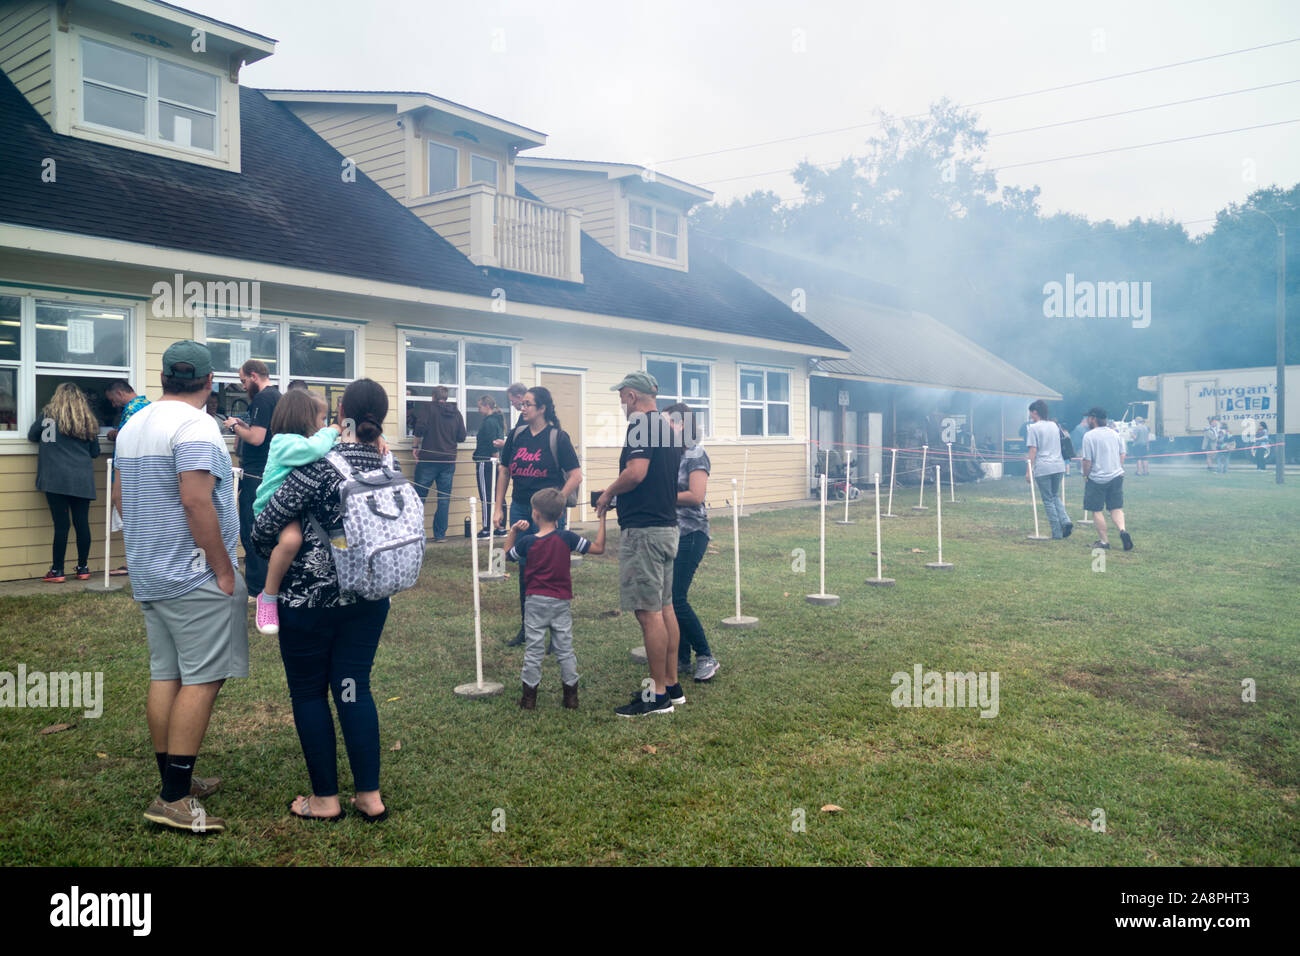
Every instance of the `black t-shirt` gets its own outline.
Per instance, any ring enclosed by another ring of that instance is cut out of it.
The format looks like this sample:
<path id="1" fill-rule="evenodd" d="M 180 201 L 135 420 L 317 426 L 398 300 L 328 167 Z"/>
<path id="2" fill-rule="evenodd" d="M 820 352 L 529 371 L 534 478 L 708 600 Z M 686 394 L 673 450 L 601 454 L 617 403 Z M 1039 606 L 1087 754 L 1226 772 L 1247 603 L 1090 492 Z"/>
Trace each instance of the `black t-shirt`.
<path id="1" fill-rule="evenodd" d="M 683 451 L 679 434 L 669 427 L 660 413 L 632 413 L 619 462 L 620 474 L 630 459 L 649 458 L 649 465 L 645 477 L 634 489 L 617 494 L 616 506 L 620 528 L 634 528 L 668 526 L 677 527 L 677 477 Z"/>
<path id="2" fill-rule="evenodd" d="M 553 426 L 548 426 L 535 436 L 526 426 L 511 432 L 501 450 L 500 461 L 509 468 L 513 487 L 512 500 L 522 505 L 527 505 L 536 491 L 549 487 L 560 488 L 564 485 L 564 473 L 580 466 L 577 454 L 567 433 L 562 430 L 558 432 L 556 449 L 559 459 L 558 463 L 553 460 L 550 447 L 550 436 Z"/>
<path id="3" fill-rule="evenodd" d="M 244 470 L 254 476 L 261 476 L 264 472 L 272 436 L 270 425 L 273 414 L 281 395 L 276 386 L 268 386 L 259 390 L 250 403 L 248 410 L 248 426 L 266 428 L 266 435 L 262 445 L 254 445 L 246 441 L 241 442 L 241 465 Z"/>

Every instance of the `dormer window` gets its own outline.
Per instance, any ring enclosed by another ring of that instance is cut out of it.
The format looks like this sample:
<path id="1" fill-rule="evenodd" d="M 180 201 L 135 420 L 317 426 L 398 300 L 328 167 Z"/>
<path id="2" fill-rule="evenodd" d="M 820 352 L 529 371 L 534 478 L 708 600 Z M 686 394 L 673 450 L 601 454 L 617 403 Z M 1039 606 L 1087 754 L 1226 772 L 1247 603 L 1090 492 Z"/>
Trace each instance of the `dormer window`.
<path id="1" fill-rule="evenodd" d="M 484 183 L 496 188 L 498 184 L 498 164 L 496 160 L 475 154 L 471 154 L 470 166 L 471 170 L 471 184 L 478 183 Z"/>
<path id="2" fill-rule="evenodd" d="M 681 217 L 677 213 L 647 204 L 634 201 L 629 201 L 629 251 L 676 261 L 678 256 L 678 241 Z"/>
<path id="3" fill-rule="evenodd" d="M 84 37 L 81 42 L 82 78 L 82 101 L 80 114 L 84 123 L 154 142 L 212 154 L 217 152 L 219 78 L 215 75 L 184 67 L 172 62 Z"/>
<path id="4" fill-rule="evenodd" d="M 459 184 L 458 175 L 459 153 L 457 149 L 428 140 L 428 193 L 433 194 L 457 188 Z"/>

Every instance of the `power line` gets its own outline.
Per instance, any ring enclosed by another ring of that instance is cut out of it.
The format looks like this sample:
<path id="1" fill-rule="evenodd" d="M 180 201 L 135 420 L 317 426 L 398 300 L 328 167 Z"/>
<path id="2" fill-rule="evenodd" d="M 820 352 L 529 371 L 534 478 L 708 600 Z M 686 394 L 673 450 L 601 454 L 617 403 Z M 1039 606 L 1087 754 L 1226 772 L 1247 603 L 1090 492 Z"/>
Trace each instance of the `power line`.
<path id="1" fill-rule="evenodd" d="M 1300 42 L 1300 37 L 1289 39 L 1191 59 L 1049 87 L 991 98 L 966 104 L 958 104 L 959 108 L 967 109 L 1029 97 L 1159 71 Z M 661 166 L 671 163 L 757 148 L 772 145 L 882 125 L 882 120 L 858 124 L 761 142 L 730 147 L 667 159 L 655 164 Z M 902 119 L 921 118 L 930 114 L 925 112 L 903 115 Z"/>

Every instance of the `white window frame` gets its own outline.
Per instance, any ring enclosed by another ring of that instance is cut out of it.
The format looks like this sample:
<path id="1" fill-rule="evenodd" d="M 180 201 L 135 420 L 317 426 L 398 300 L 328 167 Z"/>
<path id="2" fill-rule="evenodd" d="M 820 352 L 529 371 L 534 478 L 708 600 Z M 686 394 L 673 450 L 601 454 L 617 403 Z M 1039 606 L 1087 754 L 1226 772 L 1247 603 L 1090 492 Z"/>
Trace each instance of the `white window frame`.
<path id="1" fill-rule="evenodd" d="M 677 366 L 677 380 L 672 389 L 666 389 L 664 382 L 659 382 L 660 388 L 657 398 L 672 398 L 674 403 L 682 402 L 693 408 L 701 408 L 707 412 L 707 428 L 697 436 L 700 440 L 711 439 L 715 431 L 716 406 L 714 400 L 714 393 L 716 389 L 715 360 L 657 353 L 642 353 L 642 370 L 648 372 L 649 361 L 672 363 Z M 683 365 L 690 365 L 704 368 L 708 374 L 709 396 L 698 398 L 683 394 L 681 390 Z"/>
<path id="2" fill-rule="evenodd" d="M 480 183 L 484 183 L 491 186 L 495 189 L 499 189 L 500 175 L 500 163 L 496 158 L 471 152 L 470 155 L 470 173 L 468 185 L 474 185 Z M 494 178 L 490 181 L 475 179 L 473 171 L 473 164 L 475 159 L 492 163 L 494 170 Z"/>
<path id="3" fill-rule="evenodd" d="M 0 444 L 22 442 L 19 450 L 31 450 L 26 441 L 27 429 L 40 411 L 36 406 L 36 381 L 38 376 L 53 375 L 81 378 L 124 379 L 139 387 L 137 357 L 138 301 L 117 299 L 112 297 L 54 292 L 20 287 L 0 286 L 0 295 L 19 298 L 19 313 L 20 358 L 16 360 L 0 360 L 0 367 L 17 370 L 16 415 L 16 430 L 0 432 Z M 36 355 L 36 311 L 38 302 L 59 305 L 95 306 L 125 312 L 126 333 L 125 352 L 128 364 L 121 366 L 100 365 L 93 362 L 69 363 L 39 362 Z M 113 426 L 101 425 L 101 438 Z"/>
<path id="4" fill-rule="evenodd" d="M 406 368 L 407 356 L 406 339 L 411 335 L 432 337 L 456 341 L 457 385 L 443 383 L 449 390 L 448 401 L 452 401 L 467 423 L 467 438 L 459 447 L 471 447 L 475 445 L 475 433 L 468 432 L 468 404 L 470 393 L 477 389 L 498 389 L 492 386 L 471 386 L 466 384 L 466 346 L 472 344 L 491 345 L 508 348 L 510 352 L 508 379 L 510 383 L 518 381 L 519 340 L 511 338 L 472 334 L 458 331 L 398 325 L 397 330 L 398 398 L 398 415 L 399 441 L 411 441 L 410 424 L 407 420 L 406 406 L 408 401 L 424 403 L 432 400 L 429 396 L 407 396 L 407 386 L 429 388 L 427 383 L 408 381 Z M 509 407 L 503 405 L 502 409 L 509 424 Z"/>
<path id="5" fill-rule="evenodd" d="M 210 157 L 220 157 L 222 144 L 221 107 L 223 97 L 222 78 L 219 74 L 172 57 L 163 57 L 153 52 L 136 49 L 92 35 L 81 35 L 78 44 L 78 61 L 79 67 L 77 93 L 78 126 L 158 146 Z M 145 131 L 143 135 L 132 131 L 94 122 L 87 118 L 85 106 L 85 89 L 87 84 L 139 97 L 141 92 L 85 77 L 85 46 L 89 42 L 145 58 L 147 63 Z M 209 150 L 191 145 L 187 146 L 161 137 L 158 124 L 158 108 L 159 102 L 211 116 L 213 121 L 213 148 Z M 161 97 L 159 93 L 158 63 L 163 60 L 173 66 L 206 76 L 214 80 L 216 108 L 212 110 Z"/>
<path id="6" fill-rule="evenodd" d="M 793 437 L 794 429 L 793 413 L 794 409 L 794 381 L 793 370 L 785 367 L 748 364 L 738 364 L 736 381 L 738 405 L 737 412 L 737 435 L 739 439 L 764 438 L 789 439 Z M 784 401 L 773 401 L 768 398 L 767 375 L 771 373 L 784 374 L 787 378 L 787 393 L 790 397 Z M 760 373 L 763 377 L 763 399 L 745 399 L 742 387 L 742 381 L 744 373 Z M 743 409 L 761 408 L 763 413 L 763 429 L 761 434 L 747 434 L 743 432 Z M 784 405 L 787 409 L 788 430 L 782 434 L 773 434 L 770 429 L 770 421 L 769 408 L 773 405 Z"/>
<path id="7" fill-rule="evenodd" d="M 627 197 L 627 247 L 629 255 L 663 262 L 680 263 L 683 250 L 683 228 L 685 216 L 681 211 L 665 205 L 661 205 L 638 197 Z M 633 248 L 631 241 L 631 231 L 635 229 L 646 231 L 647 227 L 633 224 L 631 210 L 633 203 L 650 209 L 652 213 L 652 222 L 649 228 L 651 239 L 651 247 L 648 252 Z M 677 254 L 671 257 L 659 255 L 657 251 L 657 236 L 661 234 L 667 236 L 671 235 L 677 242 Z M 677 220 L 677 231 L 671 234 L 658 228 L 660 212 L 674 215 Z"/>
<path id="8" fill-rule="evenodd" d="M 461 150 L 455 146 L 450 145 L 426 136 L 425 167 L 424 183 L 426 195 L 437 195 L 460 188 L 460 158 Z M 455 181 L 451 186 L 434 191 L 430 180 L 433 152 L 434 148 L 438 148 L 451 151 L 455 157 L 454 170 Z"/>

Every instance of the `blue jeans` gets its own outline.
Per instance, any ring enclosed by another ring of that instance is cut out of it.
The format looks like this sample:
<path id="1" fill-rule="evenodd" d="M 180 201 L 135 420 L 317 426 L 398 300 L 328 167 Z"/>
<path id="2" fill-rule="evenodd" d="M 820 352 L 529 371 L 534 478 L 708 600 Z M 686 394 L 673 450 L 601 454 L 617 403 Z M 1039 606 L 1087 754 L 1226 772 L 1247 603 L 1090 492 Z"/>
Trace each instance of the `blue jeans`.
<path id="1" fill-rule="evenodd" d="M 533 522 L 531 505 L 512 499 L 509 507 L 507 519 L 507 528 L 511 527 L 516 521 L 525 520 L 529 521 L 529 529 L 523 533 L 534 534 L 538 531 L 537 524 Z M 520 632 L 524 631 L 524 622 L 526 615 L 524 568 L 524 561 L 519 561 L 518 566 L 519 589 L 521 616 Z M 556 527 L 563 528 L 567 526 L 567 515 L 562 514 Z"/>
<path id="2" fill-rule="evenodd" d="M 1038 476 L 1034 479 L 1042 499 L 1043 504 L 1048 516 L 1052 538 L 1059 539 L 1063 537 L 1063 529 L 1065 525 L 1071 524 L 1065 509 L 1064 503 L 1061 497 L 1062 472 L 1050 475 Z"/>
<path id="3" fill-rule="evenodd" d="M 456 466 L 454 462 L 421 461 L 416 464 L 413 481 L 422 498 L 426 500 L 431 487 L 436 489 L 437 497 L 433 523 L 433 535 L 435 540 L 441 540 L 447 536 L 450 495 Z"/>
<path id="4" fill-rule="evenodd" d="M 249 596 L 255 596 L 263 592 L 268 566 L 268 560 L 260 556 L 252 545 L 251 536 L 253 526 L 256 520 L 253 511 L 253 504 L 262 479 L 251 477 L 245 474 L 239 483 L 238 509 L 240 528 L 240 539 L 244 549 L 244 576 Z"/>
<path id="5" fill-rule="evenodd" d="M 359 601 L 351 605 L 315 608 L 291 608 L 280 602 L 279 644 L 292 704 L 293 715 L 314 794 L 324 798 L 339 793 L 334 725 L 326 695 L 332 693 L 357 792 L 379 790 L 380 750 L 379 725 L 376 707 L 370 689 L 370 672 L 389 609 L 388 598 L 377 601 Z"/>
<path id="6" fill-rule="evenodd" d="M 680 630 L 678 662 L 679 669 L 683 670 L 689 667 L 692 648 L 697 657 L 713 657 L 701 623 L 688 602 L 688 592 L 696 571 L 707 549 L 709 538 L 703 530 L 680 535 L 677 553 L 674 560 L 672 594 L 672 602 Z"/>

